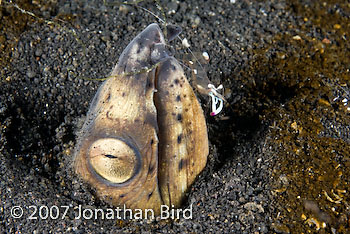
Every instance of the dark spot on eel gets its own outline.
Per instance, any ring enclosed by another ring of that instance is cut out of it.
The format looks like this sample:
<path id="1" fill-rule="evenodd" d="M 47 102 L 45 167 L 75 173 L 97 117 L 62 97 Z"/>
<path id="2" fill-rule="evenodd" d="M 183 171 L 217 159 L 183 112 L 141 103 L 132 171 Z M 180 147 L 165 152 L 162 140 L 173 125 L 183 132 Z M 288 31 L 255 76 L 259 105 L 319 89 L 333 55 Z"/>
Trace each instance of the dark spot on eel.
<path id="1" fill-rule="evenodd" d="M 147 79 L 147 84 L 146 85 L 147 89 L 153 88 L 152 87 L 153 83 L 152 82 L 150 79 Z"/>
<path id="2" fill-rule="evenodd" d="M 177 102 L 181 101 L 181 99 L 180 95 L 177 95 L 176 100 Z"/>
<path id="3" fill-rule="evenodd" d="M 178 85 L 180 81 L 178 80 L 180 79 L 175 79 L 174 81 L 176 85 Z"/>
<path id="4" fill-rule="evenodd" d="M 182 132 L 179 136 L 178 134 L 177 140 L 178 144 L 180 144 L 182 140 L 183 135 Z"/>
<path id="5" fill-rule="evenodd" d="M 150 199 L 153 193 L 153 190 L 152 192 L 148 194 L 148 199 Z"/>
<path id="6" fill-rule="evenodd" d="M 179 170 L 181 170 L 185 167 L 187 162 L 185 161 L 187 160 L 181 159 L 178 166 L 179 168 Z"/>
<path id="7" fill-rule="evenodd" d="M 182 115 L 183 114 L 178 114 L 177 116 L 177 120 L 180 122 L 182 122 L 182 118 L 183 120 Z"/>

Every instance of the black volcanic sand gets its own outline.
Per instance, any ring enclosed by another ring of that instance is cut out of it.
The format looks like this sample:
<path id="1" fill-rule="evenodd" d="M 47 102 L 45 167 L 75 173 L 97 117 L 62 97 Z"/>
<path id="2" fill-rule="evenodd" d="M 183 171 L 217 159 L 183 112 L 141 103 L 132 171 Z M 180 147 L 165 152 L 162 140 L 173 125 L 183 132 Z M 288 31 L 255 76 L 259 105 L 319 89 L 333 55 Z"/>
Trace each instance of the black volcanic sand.
<path id="1" fill-rule="evenodd" d="M 0 49 L 1 57 L 0 126 L 1 140 L 0 144 L 1 232 L 14 233 L 87 233 L 117 232 L 214 233 L 350 233 L 350 149 L 349 86 L 350 42 L 350 3 L 342 0 L 312 1 L 253 1 L 243 0 L 214 2 L 206 1 L 161 2 L 168 21 L 180 25 L 183 29 L 182 36 L 187 38 L 194 52 L 208 52 L 210 59 L 207 69 L 208 75 L 214 84 L 224 84 L 227 102 L 224 111 L 216 117 L 210 117 L 210 104 L 207 98 L 199 97 L 207 118 L 210 146 L 210 153 L 207 167 L 190 190 L 183 208 L 193 207 L 193 218 L 189 220 L 132 221 L 128 220 L 74 219 L 74 208 L 80 206 L 91 209 L 112 207 L 94 197 L 94 191 L 79 180 L 71 170 L 72 156 L 77 132 L 81 126 L 91 100 L 101 82 L 97 80 L 109 74 L 122 51 L 132 38 L 149 24 L 156 21 L 152 15 L 132 6 L 106 6 L 100 1 L 15 1 L 21 8 L 33 13 L 38 17 L 22 13 L 7 1 L 3 0 L 0 6 Z M 69 211 L 64 219 L 45 218 L 29 219 L 34 210 L 30 205 L 53 207 L 69 206 Z M 22 218 L 14 219 L 10 213 L 12 206 L 20 206 L 25 210 Z M 161 16 L 153 1 L 138 3 Z M 176 58 L 185 57 L 179 41 L 174 45 Z"/>

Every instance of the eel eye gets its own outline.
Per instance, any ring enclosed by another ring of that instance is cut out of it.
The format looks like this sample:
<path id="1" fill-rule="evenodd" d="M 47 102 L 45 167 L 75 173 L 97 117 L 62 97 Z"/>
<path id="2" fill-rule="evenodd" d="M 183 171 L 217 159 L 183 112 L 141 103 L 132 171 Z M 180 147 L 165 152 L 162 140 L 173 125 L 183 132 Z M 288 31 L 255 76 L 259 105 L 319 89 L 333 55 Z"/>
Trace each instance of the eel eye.
<path id="1" fill-rule="evenodd" d="M 138 153 L 128 144 L 121 140 L 113 138 L 104 138 L 96 140 L 90 147 L 89 154 L 89 162 L 94 171 L 103 178 L 112 183 L 123 183 L 129 180 L 136 174 L 139 169 L 140 161 L 139 163 L 140 158 Z"/>

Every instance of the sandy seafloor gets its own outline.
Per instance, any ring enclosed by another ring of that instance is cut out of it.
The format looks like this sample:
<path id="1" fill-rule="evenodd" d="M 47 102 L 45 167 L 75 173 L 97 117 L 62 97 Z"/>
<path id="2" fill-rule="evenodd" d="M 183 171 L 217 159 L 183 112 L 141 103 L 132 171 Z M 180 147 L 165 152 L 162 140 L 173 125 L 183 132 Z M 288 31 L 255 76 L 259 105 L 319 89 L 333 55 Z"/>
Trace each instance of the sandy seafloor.
<path id="1" fill-rule="evenodd" d="M 350 1 L 252 1 L 248 0 L 224 1 L 160 1 L 168 22 L 180 25 L 194 52 L 207 52 L 211 58 L 205 69 L 215 85 L 224 84 L 226 101 L 224 111 L 216 117 L 210 117 L 210 104 L 207 97 L 199 97 L 207 119 L 210 145 L 210 153 L 207 166 L 190 190 L 183 208 L 193 207 L 193 219 L 163 220 L 139 220 L 75 219 L 75 209 L 81 205 L 84 209 L 112 208 L 94 197 L 94 191 L 79 180 L 71 169 L 73 151 L 77 132 L 81 126 L 92 98 L 101 82 L 96 80 L 107 76 L 115 65 L 123 49 L 146 25 L 157 21 L 153 16 L 135 7 L 104 6 L 102 1 L 15 1 L 11 4 L 3 0 L 0 5 L 1 41 L 0 144 L 0 233 L 236 233 L 350 233 L 350 205 L 349 185 L 350 181 L 349 128 L 349 57 Z M 70 207 L 67 215 L 62 219 L 39 217 L 39 209 L 34 217 L 38 219 L 28 219 L 35 209 L 29 206 L 46 207 Z M 146 1 L 138 4 L 161 16 L 154 2 Z M 22 218 L 12 218 L 10 209 L 19 205 L 24 211 Z M 174 45 L 176 58 L 187 58 L 178 41 Z M 22 8 L 34 13 L 38 18 L 24 14 L 14 7 L 16 3 Z"/>

